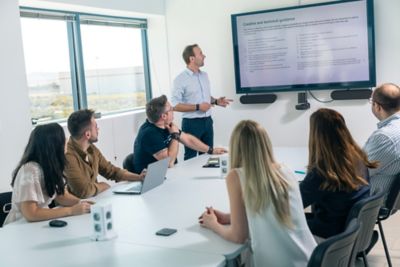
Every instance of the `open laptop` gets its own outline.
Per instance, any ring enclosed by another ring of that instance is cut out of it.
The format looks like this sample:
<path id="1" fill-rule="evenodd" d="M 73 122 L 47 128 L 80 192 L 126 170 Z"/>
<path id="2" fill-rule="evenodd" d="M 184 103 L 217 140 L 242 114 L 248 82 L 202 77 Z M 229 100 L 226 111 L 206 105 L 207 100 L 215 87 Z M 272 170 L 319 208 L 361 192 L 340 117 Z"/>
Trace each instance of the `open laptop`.
<path id="1" fill-rule="evenodd" d="M 113 189 L 113 193 L 118 194 L 142 194 L 160 185 L 164 182 L 165 176 L 169 165 L 170 157 L 157 161 L 148 165 L 146 174 L 143 182 L 132 182 L 128 184 L 124 187 L 119 187 L 114 190 Z"/>

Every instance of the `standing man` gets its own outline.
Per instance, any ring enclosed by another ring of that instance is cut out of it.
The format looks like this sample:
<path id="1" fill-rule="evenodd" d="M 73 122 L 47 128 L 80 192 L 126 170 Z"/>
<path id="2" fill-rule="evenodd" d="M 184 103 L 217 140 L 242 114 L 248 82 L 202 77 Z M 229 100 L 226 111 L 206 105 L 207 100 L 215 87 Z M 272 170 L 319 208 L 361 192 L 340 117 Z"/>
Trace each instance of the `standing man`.
<path id="1" fill-rule="evenodd" d="M 372 112 L 379 121 L 377 125 L 378 129 L 374 131 L 367 141 L 364 147 L 370 161 L 379 161 L 379 166 L 375 169 L 370 169 L 370 179 L 371 189 L 372 193 L 377 187 L 387 193 L 396 175 L 400 173 L 400 87 L 391 83 L 387 83 L 380 86 L 375 89 L 370 100 Z"/>
<path id="2" fill-rule="evenodd" d="M 210 154 L 222 154 L 228 152 L 223 148 L 214 148 L 211 146 L 205 144 L 195 137 L 180 130 L 173 122 L 173 110 L 166 96 L 163 95 L 159 97 L 154 98 L 146 104 L 146 110 L 147 120 L 139 129 L 134 145 L 134 171 L 139 173 L 150 164 L 159 160 L 170 157 L 169 167 L 173 167 L 176 161 L 179 149 L 178 148 L 180 142 L 194 150 Z"/>
<path id="3" fill-rule="evenodd" d="M 98 127 L 94 117 L 94 111 L 87 109 L 72 112 L 68 119 L 68 129 L 71 135 L 67 143 L 66 159 L 67 163 L 64 172 L 70 192 L 80 198 L 86 198 L 94 196 L 110 187 L 107 183 L 97 181 L 98 173 L 108 179 L 117 181 L 126 180 L 130 181 L 143 180 L 144 172 L 139 175 L 117 167 L 108 162 L 104 157 L 94 143 L 98 141 Z"/>
<path id="4" fill-rule="evenodd" d="M 197 44 L 186 46 L 182 55 L 187 67 L 183 72 L 176 77 L 174 81 L 171 101 L 174 111 L 183 112 L 182 126 L 182 130 L 196 137 L 209 146 L 213 148 L 213 121 L 211 117 L 211 107 L 215 105 L 226 107 L 232 100 L 224 97 L 216 98 L 212 97 L 210 91 L 210 84 L 207 73 L 199 69 L 204 65 L 205 56 L 200 48 Z M 185 146 L 185 150 L 184 159 L 186 160 L 197 156 L 197 151 Z"/>

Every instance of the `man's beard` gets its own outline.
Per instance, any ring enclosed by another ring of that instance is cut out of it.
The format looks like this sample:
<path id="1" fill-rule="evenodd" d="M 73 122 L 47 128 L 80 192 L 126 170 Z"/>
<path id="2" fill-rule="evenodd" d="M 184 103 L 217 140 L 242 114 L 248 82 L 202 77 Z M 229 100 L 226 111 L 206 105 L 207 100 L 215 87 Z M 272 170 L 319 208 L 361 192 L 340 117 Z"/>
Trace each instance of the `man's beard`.
<path id="1" fill-rule="evenodd" d="M 90 144 L 96 143 L 98 140 L 98 138 L 92 138 L 88 140 Z"/>

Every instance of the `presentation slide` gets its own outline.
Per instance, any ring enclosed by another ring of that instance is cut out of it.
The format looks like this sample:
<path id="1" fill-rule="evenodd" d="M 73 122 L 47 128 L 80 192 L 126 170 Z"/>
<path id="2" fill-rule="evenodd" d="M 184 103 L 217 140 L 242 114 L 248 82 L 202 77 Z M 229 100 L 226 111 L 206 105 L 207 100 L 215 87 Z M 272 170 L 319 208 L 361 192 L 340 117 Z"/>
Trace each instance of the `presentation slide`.
<path id="1" fill-rule="evenodd" d="M 237 16 L 237 31 L 241 87 L 281 86 L 291 84 L 303 85 L 312 84 L 360 81 L 369 80 L 368 33 L 366 4 L 362 1 L 358 1 L 325 6 L 317 6 L 310 8 L 302 8 Z"/>

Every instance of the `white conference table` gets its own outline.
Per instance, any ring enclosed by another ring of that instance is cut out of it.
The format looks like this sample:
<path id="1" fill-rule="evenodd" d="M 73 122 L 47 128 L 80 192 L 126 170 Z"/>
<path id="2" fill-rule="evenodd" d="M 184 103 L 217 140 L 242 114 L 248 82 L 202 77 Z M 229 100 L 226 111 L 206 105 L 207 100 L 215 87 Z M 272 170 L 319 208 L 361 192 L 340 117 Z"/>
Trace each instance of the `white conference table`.
<path id="1" fill-rule="evenodd" d="M 295 172 L 295 175 L 299 181 L 303 180 L 305 176 L 308 159 L 308 149 L 305 147 L 274 147 L 273 152 L 274 152 L 275 160 L 279 163 L 283 163 L 288 167 Z"/>
<path id="2" fill-rule="evenodd" d="M 114 239 L 109 241 L 91 241 L 92 225 L 90 214 L 63 218 L 69 224 L 63 228 L 50 228 L 47 221 L 43 222 L 19 224 L 12 224 L 0 229 L 0 248 L 1 253 L 0 260 L 2 266 L 47 266 L 51 267 L 64 266 L 170 266 L 223 266 L 231 263 L 247 246 L 226 241 L 211 231 L 202 227 L 198 223 L 198 216 L 209 206 L 228 212 L 229 204 L 225 180 L 220 178 L 219 168 L 202 168 L 210 155 L 203 155 L 188 161 L 182 162 L 167 171 L 167 178 L 162 185 L 142 195 L 114 195 L 111 188 L 94 199 L 99 204 L 112 204 L 114 229 L 118 236 Z M 305 148 L 277 148 L 274 150 L 277 162 L 284 162 L 293 169 L 304 170 L 307 158 Z M 177 233 L 167 237 L 154 235 L 156 231 L 164 227 L 177 229 Z M 113 187 L 125 186 L 123 182 Z"/>
<path id="3" fill-rule="evenodd" d="M 154 246 L 139 245 L 123 242 L 117 239 L 107 241 L 95 242 L 90 239 L 90 232 L 84 235 L 69 232 L 71 228 L 76 228 L 72 223 L 64 228 L 50 228 L 47 222 L 33 223 L 29 225 L 12 225 L 0 229 L 0 265 L 6 267 L 86 267 L 90 266 L 103 267 L 154 266 L 152 267 L 165 266 L 202 266 L 206 267 L 219 266 L 224 266 L 225 260 L 222 255 L 199 253 L 175 249 L 170 249 Z"/>
<path id="4" fill-rule="evenodd" d="M 223 255 L 229 260 L 235 258 L 246 246 L 226 241 L 211 231 L 200 226 L 198 222 L 198 218 L 208 205 L 229 212 L 229 204 L 225 181 L 219 177 L 219 169 L 213 168 L 202 168 L 210 155 L 204 155 L 188 161 L 182 162 L 167 171 L 167 180 L 160 186 L 142 195 L 115 195 L 108 191 L 101 195 L 97 202 L 101 204 L 112 203 L 115 229 L 118 234 L 118 240 L 131 243 L 210 254 Z M 155 235 L 156 231 L 164 227 L 177 229 L 177 233 L 167 237 L 162 237 Z M 80 226 L 91 229 L 91 222 L 87 220 Z M 115 186 L 126 186 L 122 183 Z M 79 220 L 77 217 L 70 220 Z"/>

